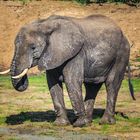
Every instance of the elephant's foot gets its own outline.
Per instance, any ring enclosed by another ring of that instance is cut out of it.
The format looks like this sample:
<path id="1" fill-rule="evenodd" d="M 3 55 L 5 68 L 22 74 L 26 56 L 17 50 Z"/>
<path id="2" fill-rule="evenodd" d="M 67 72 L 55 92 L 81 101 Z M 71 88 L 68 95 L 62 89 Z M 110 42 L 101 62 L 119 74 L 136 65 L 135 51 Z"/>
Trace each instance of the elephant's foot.
<path id="1" fill-rule="evenodd" d="M 55 125 L 59 126 L 62 125 L 60 126 L 65 126 L 70 124 L 69 120 L 66 118 L 61 117 L 57 117 L 54 123 Z"/>
<path id="2" fill-rule="evenodd" d="M 90 122 L 85 116 L 81 116 L 83 117 L 79 117 L 76 121 L 75 123 L 74 121 L 73 127 L 78 127 L 89 126 L 91 124 L 91 120 Z"/>
<path id="3" fill-rule="evenodd" d="M 105 115 L 101 118 L 101 119 L 99 123 L 100 125 L 105 124 L 111 124 L 111 125 L 116 123 L 116 121 L 114 117 L 113 116 Z"/>
<path id="4" fill-rule="evenodd" d="M 90 117 L 91 118 L 87 117 L 86 117 L 87 123 L 90 124 L 92 123 L 92 118 Z"/>

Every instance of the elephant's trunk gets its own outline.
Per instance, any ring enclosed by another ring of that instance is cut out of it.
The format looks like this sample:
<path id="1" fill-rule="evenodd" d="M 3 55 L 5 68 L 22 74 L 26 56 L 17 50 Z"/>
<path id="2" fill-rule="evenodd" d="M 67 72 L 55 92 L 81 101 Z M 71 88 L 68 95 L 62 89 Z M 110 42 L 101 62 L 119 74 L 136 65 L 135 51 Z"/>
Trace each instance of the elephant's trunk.
<path id="1" fill-rule="evenodd" d="M 28 80 L 27 75 L 26 73 L 23 77 L 16 79 L 11 78 L 13 87 L 18 91 L 20 91 L 21 92 L 26 90 L 28 86 Z M 21 70 L 16 66 L 19 66 L 15 63 L 18 62 L 13 59 L 13 61 L 11 67 L 11 75 L 12 77 L 18 75 L 23 71 Z"/>

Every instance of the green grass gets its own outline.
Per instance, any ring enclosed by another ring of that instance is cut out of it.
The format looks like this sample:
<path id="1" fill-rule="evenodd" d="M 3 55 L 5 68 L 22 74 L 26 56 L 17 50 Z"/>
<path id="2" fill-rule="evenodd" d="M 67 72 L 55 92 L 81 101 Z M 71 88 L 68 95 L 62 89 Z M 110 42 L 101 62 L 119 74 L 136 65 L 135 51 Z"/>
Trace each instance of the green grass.
<path id="1" fill-rule="evenodd" d="M 6 118 L 5 116 L 0 116 L 0 125 L 5 124 Z"/>
<path id="2" fill-rule="evenodd" d="M 31 85 L 32 86 L 34 91 L 36 90 L 37 92 L 41 92 L 41 93 L 49 90 L 48 89 L 48 88 L 45 76 L 45 74 L 41 74 L 36 76 L 35 75 L 33 76 L 29 76 L 29 87 Z M 13 88 L 11 81 L 11 78 L 8 76 L 0 76 L 0 88 L 10 89 L 14 89 Z"/>
<path id="3" fill-rule="evenodd" d="M 12 138 L 8 138 L 8 140 L 22 140 L 18 138 L 10 137 Z"/>
<path id="4" fill-rule="evenodd" d="M 49 92 L 46 80 L 45 74 L 41 74 L 39 75 L 35 75 L 29 76 L 29 84 L 30 82 L 29 89 L 23 94 L 17 94 L 13 88 L 11 84 L 11 81 L 9 76 L 0 76 L 0 126 L 4 127 L 8 126 L 6 121 L 8 116 L 10 122 L 14 123 L 19 122 L 18 126 L 17 124 L 17 130 L 19 125 L 20 126 L 24 128 L 22 129 L 30 129 L 35 128 L 40 131 L 37 133 L 40 135 L 59 135 L 58 131 L 60 128 L 60 126 L 55 126 L 53 122 L 55 118 L 55 113 L 52 111 L 49 112 L 49 110 L 53 109 L 48 107 L 53 104 L 50 96 L 45 93 Z M 92 124 L 90 127 L 78 128 L 74 128 L 71 126 L 65 127 L 61 127 L 67 132 L 76 131 L 79 133 L 88 133 L 97 132 L 103 134 L 111 134 L 120 133 L 137 132 L 140 128 L 140 119 L 138 116 L 128 117 L 124 117 L 119 114 L 115 115 L 117 122 L 115 125 L 99 125 L 99 122 L 102 116 L 100 111 L 98 114 L 95 114 L 93 120 Z M 125 99 L 125 101 L 121 101 L 117 102 L 117 107 L 122 108 L 120 109 L 125 109 L 129 106 L 134 105 L 135 108 L 135 104 L 134 102 L 130 102 L 130 100 Z M 126 93 L 129 93 L 128 85 L 128 81 L 124 79 L 120 90 L 122 94 L 118 95 L 120 96 Z M 134 87 L 134 91 L 138 94 L 139 91 L 140 93 L 139 83 L 140 85 L 140 79 L 133 79 L 132 82 Z M 71 107 L 71 104 L 67 95 L 65 98 L 66 106 Z M 72 112 L 68 112 L 69 120 L 73 120 L 74 116 Z M 105 97 L 105 88 L 104 84 L 101 90 L 101 94 L 98 96 L 103 96 L 101 95 L 102 93 Z M 101 100 L 100 103 L 101 106 L 105 104 L 105 100 Z M 49 122 L 43 120 L 47 118 Z M 84 86 L 83 88 L 83 92 L 85 92 Z M 66 92 L 66 89 L 64 85 L 64 89 Z M 21 103 L 20 105 L 20 101 L 21 99 Z M 44 108 L 42 107 L 47 106 Z M 127 116 L 129 116 L 128 113 Z M 12 127 L 12 125 L 9 126 Z M 131 113 L 134 114 L 136 113 Z M 14 127 L 16 126 L 15 124 Z"/>
<path id="5" fill-rule="evenodd" d="M 37 75 L 29 76 L 29 80 L 31 83 L 36 85 L 37 84 L 41 85 L 42 83 L 46 83 L 46 75 L 44 74 L 41 74 Z"/>
<path id="6" fill-rule="evenodd" d="M 138 57 L 134 60 L 137 62 L 140 62 L 140 57 Z"/>
<path id="7" fill-rule="evenodd" d="M 104 124 L 106 125 L 102 125 L 101 128 L 102 133 L 105 134 L 109 131 L 110 127 L 110 125 Z"/>
<path id="8" fill-rule="evenodd" d="M 37 76 L 36 75 L 32 76 L 29 76 L 29 85 L 31 85 L 34 89 L 32 90 L 40 93 L 48 92 L 49 91 L 48 86 L 46 79 L 46 75 L 45 74 L 41 74 Z"/>
<path id="9" fill-rule="evenodd" d="M 115 115 L 116 120 L 121 122 L 122 121 L 128 122 L 136 124 L 139 124 L 140 126 L 140 117 L 138 118 L 133 117 L 133 118 L 122 117 L 120 114 L 116 114 L 118 115 Z"/>
<path id="10" fill-rule="evenodd" d="M 13 88 L 11 84 L 11 80 L 9 76 L 0 76 L 0 88 L 4 88 L 9 89 Z"/>
<path id="11" fill-rule="evenodd" d="M 134 88 L 134 92 L 140 92 L 140 79 L 133 79 L 131 80 Z M 128 80 L 123 80 L 121 87 L 120 92 L 128 92 L 129 91 Z"/>
<path id="12" fill-rule="evenodd" d="M 41 75 L 37 75 L 29 76 L 29 86 L 35 87 L 34 88 L 34 90 L 40 91 L 41 89 L 41 92 L 48 91 L 49 91 L 47 84 L 46 78 L 45 74 L 39 74 Z M 8 88 L 6 89 L 10 88 L 9 89 L 13 88 L 11 84 L 11 80 L 9 76 L 0 76 L 0 88 Z M 140 92 L 140 79 L 132 79 L 132 83 L 134 88 L 134 92 Z M 127 80 L 123 80 L 121 87 L 120 92 L 128 92 L 129 90 L 128 84 L 128 80 L 126 79 Z M 101 89 L 101 91 L 104 91 L 105 90 L 105 86 L 103 85 Z M 85 92 L 84 86 L 83 88 L 83 92 Z M 64 85 L 64 90 L 66 90 L 65 86 Z"/>
<path id="13" fill-rule="evenodd" d="M 100 118 L 99 117 L 94 119 L 93 120 L 92 126 L 93 124 L 95 128 L 96 129 L 100 130 L 100 133 L 105 134 L 110 134 L 116 132 L 122 133 L 127 132 L 131 132 L 135 131 L 132 129 L 136 129 L 134 130 L 138 131 L 140 127 L 140 118 L 135 118 L 137 117 L 131 118 L 125 118 L 117 114 L 116 116 L 115 114 L 116 121 L 117 121 L 115 125 L 109 125 L 107 124 L 103 125 L 99 125 Z"/>

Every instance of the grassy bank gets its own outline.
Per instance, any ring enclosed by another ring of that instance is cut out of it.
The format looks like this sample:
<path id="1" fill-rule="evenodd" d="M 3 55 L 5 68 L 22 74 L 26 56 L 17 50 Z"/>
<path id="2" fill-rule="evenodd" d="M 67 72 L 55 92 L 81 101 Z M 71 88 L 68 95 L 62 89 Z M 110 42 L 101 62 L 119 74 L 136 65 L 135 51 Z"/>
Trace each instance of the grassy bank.
<path id="1" fill-rule="evenodd" d="M 79 134 L 95 133 L 111 135 L 114 135 L 122 137 L 124 136 L 129 137 L 134 137 L 139 138 L 140 130 L 140 112 L 138 108 L 140 107 L 139 102 L 140 101 L 139 97 L 140 97 L 138 93 L 140 92 L 139 83 L 140 85 L 140 79 L 133 79 L 132 81 L 137 101 L 132 101 L 132 100 L 129 94 L 128 85 L 128 81 L 126 80 L 123 81 L 119 95 L 117 103 L 116 111 L 116 115 L 117 123 L 114 125 L 99 125 L 99 121 L 103 114 L 106 103 L 105 87 L 103 86 L 99 93 L 95 104 L 95 108 L 92 125 L 88 127 L 78 128 L 73 128 L 72 126 L 68 126 L 62 127 L 60 126 L 55 126 L 53 122 L 56 118 L 55 113 L 53 110 L 53 106 L 52 101 L 50 97 L 44 73 L 40 75 L 29 76 L 29 82 L 30 84 L 28 90 L 22 93 L 15 91 L 12 86 L 9 76 L 0 77 L 0 127 L 6 127 L 19 132 L 19 130 L 26 133 L 30 133 L 34 135 L 53 136 L 62 137 L 66 133 L 71 132 L 75 132 Z M 64 88 L 64 94 L 66 106 L 68 110 L 67 110 L 70 121 L 73 121 L 75 117 L 73 112 L 71 109 L 71 104 L 68 96 Z M 5 135 L 0 134 L 1 137 L 5 137 Z M 60 131 L 60 127 L 61 129 L 63 131 Z M 83 92 L 85 91 L 83 88 Z M 13 138 L 13 133 L 12 136 Z"/>
<path id="2" fill-rule="evenodd" d="M 42 92 L 46 91 L 48 92 L 49 90 L 47 85 L 46 76 L 45 74 L 41 74 L 37 75 L 29 76 L 29 83 L 30 85 L 28 86 L 35 87 L 35 90 Z M 0 76 L 0 88 L 14 89 L 13 88 L 11 82 L 11 78 L 8 76 Z M 131 80 L 134 88 L 134 92 L 140 92 L 140 79 L 132 78 Z M 128 80 L 126 79 L 124 80 L 123 81 L 121 87 L 120 92 L 127 92 L 129 91 L 128 84 Z M 105 89 L 104 85 L 103 85 L 101 90 L 104 91 L 105 91 Z"/>

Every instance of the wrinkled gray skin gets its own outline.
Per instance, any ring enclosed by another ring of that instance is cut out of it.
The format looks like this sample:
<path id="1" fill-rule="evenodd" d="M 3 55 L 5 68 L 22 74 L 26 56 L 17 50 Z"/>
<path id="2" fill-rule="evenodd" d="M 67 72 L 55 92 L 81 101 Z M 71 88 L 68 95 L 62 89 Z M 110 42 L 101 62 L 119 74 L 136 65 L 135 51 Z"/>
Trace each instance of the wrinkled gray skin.
<path id="1" fill-rule="evenodd" d="M 107 102 L 106 109 L 102 118 L 100 124 L 115 124 L 114 112 L 115 114 L 115 106 L 118 93 L 128 63 L 130 50 L 130 46 L 127 40 L 123 34 L 120 28 L 110 19 L 104 16 L 100 15 L 93 15 L 82 19 L 68 17 L 58 16 L 54 15 L 44 20 L 38 20 L 34 22 L 28 24 L 21 29 L 18 34 L 15 40 L 15 47 L 16 45 L 15 54 L 12 62 L 11 69 L 11 75 L 14 76 L 19 74 L 26 68 L 30 68 L 34 66 L 38 65 L 40 70 L 46 70 L 47 78 L 48 83 L 51 95 L 57 115 L 56 123 L 62 125 L 70 124 L 66 113 L 63 95 L 62 81 L 64 81 L 66 85 L 71 102 L 76 115 L 77 115 L 77 119 L 73 125 L 76 126 L 82 126 L 91 123 L 92 119 L 93 108 L 96 96 L 103 83 L 105 83 L 107 94 Z M 12 82 L 15 89 L 19 91 L 24 91 L 28 87 L 28 83 L 27 74 L 20 79 L 12 79 Z M 86 95 L 84 101 L 82 95 L 82 84 L 84 83 L 86 90 Z"/>

